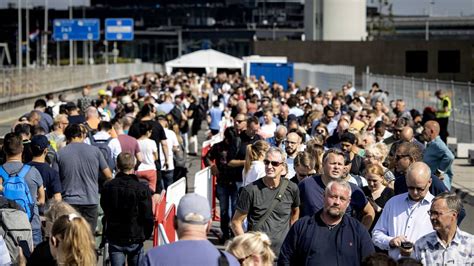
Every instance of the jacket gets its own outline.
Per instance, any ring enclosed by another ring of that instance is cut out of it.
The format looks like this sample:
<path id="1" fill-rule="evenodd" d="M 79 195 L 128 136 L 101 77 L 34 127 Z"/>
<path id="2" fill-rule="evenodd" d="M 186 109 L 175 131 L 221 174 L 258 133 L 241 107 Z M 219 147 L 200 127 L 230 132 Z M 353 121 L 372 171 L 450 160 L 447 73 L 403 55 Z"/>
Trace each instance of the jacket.
<path id="1" fill-rule="evenodd" d="M 145 185 L 139 182 L 137 177 L 132 174 L 129 175 L 119 172 L 114 179 L 106 183 L 102 192 L 101 199 L 101 205 L 104 212 L 104 216 L 105 236 L 112 244 L 123 245 L 142 243 L 151 236 L 153 230 L 154 220 L 152 208 L 151 190 Z"/>
<path id="2" fill-rule="evenodd" d="M 315 261 L 314 259 L 317 255 L 315 248 L 316 241 L 326 241 L 318 237 L 318 231 L 322 229 L 316 220 L 316 217 L 319 217 L 323 210 L 323 208 L 314 215 L 310 216 L 306 216 L 297 221 L 291 228 L 282 246 L 278 260 L 278 265 L 314 265 L 314 263 L 324 265 L 325 261 Z M 358 221 L 346 215 L 344 215 L 338 229 L 335 246 L 332 254 L 325 254 L 318 257 L 334 257 L 337 259 L 337 265 L 359 265 L 363 258 L 375 252 L 375 249 L 367 229 Z"/>

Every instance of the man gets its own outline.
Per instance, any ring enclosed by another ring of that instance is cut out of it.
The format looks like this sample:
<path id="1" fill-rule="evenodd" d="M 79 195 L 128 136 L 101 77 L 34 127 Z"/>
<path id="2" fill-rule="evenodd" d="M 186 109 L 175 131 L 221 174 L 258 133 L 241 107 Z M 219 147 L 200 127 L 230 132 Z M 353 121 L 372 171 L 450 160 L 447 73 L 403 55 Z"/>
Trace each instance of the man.
<path id="1" fill-rule="evenodd" d="M 92 105 L 93 101 L 93 99 L 89 96 L 90 94 L 90 86 L 87 86 L 82 89 L 82 97 L 77 100 L 77 105 L 79 109 L 82 114 L 86 114 L 85 113 L 88 107 Z"/>
<path id="2" fill-rule="evenodd" d="M 304 136 L 297 131 L 295 130 L 288 132 L 285 143 L 285 149 L 287 156 L 286 160 L 288 167 L 288 171 L 286 175 L 286 178 L 290 179 L 295 176 L 294 161 L 295 158 L 297 154 L 300 150 L 300 147 Z"/>
<path id="3" fill-rule="evenodd" d="M 289 113 L 290 109 L 288 105 L 286 104 L 282 104 L 280 108 L 280 113 L 279 118 L 281 126 L 282 125 L 287 126 Z"/>
<path id="4" fill-rule="evenodd" d="M 64 114 L 58 114 L 55 118 L 53 124 L 53 131 L 47 134 L 46 135 L 52 147 L 56 152 L 66 145 L 66 142 L 64 132 L 65 129 L 69 124 L 68 116 Z"/>
<path id="5" fill-rule="evenodd" d="M 34 204 L 33 214 L 31 220 L 32 233 L 33 237 L 33 242 L 35 246 L 42 242 L 41 224 L 40 220 L 38 207 L 45 204 L 45 194 L 41 175 L 35 167 L 31 167 L 24 177 Z M 23 145 L 21 136 L 15 133 L 9 133 L 4 136 L 3 151 L 6 156 L 6 162 L 1 166 L 6 173 L 11 176 L 18 173 L 23 169 L 24 165 L 22 162 Z M 6 179 L 2 175 L 2 180 L 0 180 L 0 184 L 2 184 L 2 191 L 3 189 L 3 183 Z"/>
<path id="6" fill-rule="evenodd" d="M 49 141 L 45 136 L 41 135 L 36 135 L 32 137 L 31 144 L 31 149 L 33 157 L 32 161 L 27 164 L 34 166 L 38 170 L 41 175 L 43 181 L 43 185 L 46 193 L 46 200 L 54 199 L 56 201 L 61 201 L 62 197 L 61 196 L 62 188 L 60 180 L 58 171 L 54 170 L 46 161 L 46 157 L 48 153 Z"/>
<path id="7" fill-rule="evenodd" d="M 429 213 L 432 226 L 435 231 L 422 237 L 415 243 L 414 252 L 414 257 L 425 265 L 446 265 L 450 264 L 455 265 L 474 265 L 474 236 L 461 230 L 456 223 L 462 207 L 462 201 L 453 193 L 444 192 L 438 195 L 433 199 Z"/>
<path id="8" fill-rule="evenodd" d="M 392 144 L 389 154 L 389 158 L 393 158 L 394 155 L 399 145 L 405 142 L 410 142 L 416 144 L 421 150 L 423 152 L 425 148 L 424 144 L 420 142 L 415 138 L 414 137 L 414 132 L 412 127 L 406 126 L 407 127 L 403 127 L 400 133 L 399 140 Z"/>
<path id="9" fill-rule="evenodd" d="M 240 235 L 244 233 L 242 224 L 247 217 L 249 231 L 261 231 L 266 233 L 270 238 L 272 244 L 271 248 L 277 256 L 284 239 L 290 227 L 299 218 L 299 208 L 300 202 L 299 197 L 299 193 L 297 185 L 287 179 L 280 177 L 285 170 L 286 159 L 283 150 L 272 147 L 267 153 L 264 162 L 266 175 L 243 188 L 239 195 L 236 211 L 232 220 L 232 228 L 235 235 Z"/>
<path id="10" fill-rule="evenodd" d="M 211 166 L 211 172 L 217 178 L 216 191 L 216 195 L 219 200 L 220 208 L 220 226 L 222 233 L 220 239 L 221 243 L 225 243 L 225 241 L 231 238 L 231 231 L 229 224 L 236 207 L 236 203 L 238 195 L 238 188 L 237 183 L 242 181 L 242 171 L 235 167 L 231 167 L 228 165 L 229 159 L 233 156 L 232 154 L 237 152 L 235 146 L 237 146 L 239 140 L 240 140 L 234 127 L 227 127 L 224 132 L 224 140 L 212 146 L 204 159 L 206 166 Z"/>
<path id="11" fill-rule="evenodd" d="M 114 179 L 104 185 L 100 201 L 101 206 L 104 211 L 105 231 L 105 236 L 109 243 L 110 260 L 112 265 L 125 265 L 125 255 L 129 266 L 138 265 L 142 258 L 143 254 L 143 244 L 145 240 L 149 239 L 153 231 L 154 221 L 152 206 L 151 192 L 149 188 L 140 182 L 134 172 L 136 161 L 133 154 L 127 153 L 121 153 L 117 159 L 117 167 L 119 171 Z"/>
<path id="12" fill-rule="evenodd" d="M 440 136 L 441 140 L 445 143 L 447 143 L 447 137 L 449 136 L 448 129 L 448 123 L 452 108 L 452 104 L 450 99 L 449 96 L 445 94 L 442 90 L 436 90 L 435 95 L 439 100 L 438 108 L 436 110 L 436 121 L 439 123 L 440 127 Z"/>
<path id="13" fill-rule="evenodd" d="M 350 174 L 355 175 L 361 176 L 364 174 L 365 166 L 364 159 L 359 155 L 354 152 L 354 146 L 356 143 L 356 136 L 353 134 L 349 132 L 344 132 L 340 138 L 341 143 L 340 141 L 341 150 L 349 155 L 350 159 L 351 166 L 350 170 Z"/>
<path id="14" fill-rule="evenodd" d="M 66 138 L 69 144 L 59 151 L 57 155 L 56 160 L 53 164 L 53 168 L 59 172 L 63 190 L 62 196 L 64 201 L 73 206 L 89 223 L 93 232 L 95 232 L 97 222 L 99 198 L 98 184 L 100 172 L 105 177 L 105 181 L 112 179 L 112 173 L 101 151 L 96 147 L 84 143 L 85 133 L 82 129 L 81 125 L 74 124 L 68 126 L 65 131 Z"/>
<path id="15" fill-rule="evenodd" d="M 163 148 L 159 149 L 160 151 L 160 157 L 159 155 L 161 166 L 161 171 L 160 175 L 164 183 L 164 187 L 165 191 L 174 181 L 173 179 L 174 175 L 174 169 L 175 169 L 173 157 L 174 152 L 177 152 L 179 148 L 178 140 L 175 132 L 169 129 L 168 128 L 169 124 L 167 119 L 163 116 L 158 116 L 158 121 L 163 128 L 165 132 L 167 144 L 168 153 L 167 154 L 169 159 L 165 161 L 165 155 L 163 152 Z M 164 165 L 168 161 L 168 165 L 165 169 Z"/>
<path id="16" fill-rule="evenodd" d="M 340 119 L 337 123 L 337 127 L 329 138 L 327 139 L 326 144 L 327 147 L 330 148 L 338 147 L 341 141 L 341 138 L 344 133 L 346 133 L 350 126 L 350 122 L 345 119 Z"/>
<path id="17" fill-rule="evenodd" d="M 109 148 L 111 152 L 109 156 L 112 160 L 116 160 L 118 156 L 122 151 L 120 142 L 118 138 L 112 138 L 113 130 L 112 123 L 107 121 L 101 121 L 98 126 L 97 128 L 98 132 L 93 135 L 89 135 L 89 137 L 86 141 L 86 142 L 91 143 L 106 143 Z M 114 164 L 110 165 L 109 163 L 109 167 L 112 170 L 116 170 L 111 168 L 116 165 Z M 92 136 L 93 140 L 90 139 L 90 136 Z"/>
<path id="18" fill-rule="evenodd" d="M 351 187 L 345 180 L 337 179 L 330 182 L 326 188 L 324 194 L 324 207 L 313 215 L 304 217 L 295 223 L 290 230 L 283 244 L 278 261 L 278 265 L 360 265 L 361 260 L 370 255 L 376 253 L 369 234 L 362 224 L 355 219 L 345 214 L 346 210 L 350 203 Z"/>
<path id="19" fill-rule="evenodd" d="M 394 191 L 396 195 L 408 192 L 408 189 L 406 183 L 406 176 L 408 169 L 413 163 L 417 162 L 421 162 L 423 157 L 421 149 L 415 144 L 410 142 L 406 142 L 399 145 L 397 149 L 393 158 L 394 159 L 396 172 L 398 174 L 395 179 L 394 186 Z M 443 192 L 447 192 L 448 190 L 442 181 L 437 176 L 432 173 L 431 178 L 432 182 L 429 188 L 430 193 L 435 196 Z"/>
<path id="20" fill-rule="evenodd" d="M 145 266 L 166 265 L 207 265 L 211 266 L 226 265 L 236 266 L 240 265 L 235 257 L 224 251 L 219 251 L 211 242 L 207 240 L 207 235 L 212 223 L 209 204 L 207 199 L 195 193 L 190 193 L 182 197 L 179 203 L 175 220 L 175 225 L 179 241 L 167 245 L 156 247 L 148 251 L 141 265 Z"/>
<path id="21" fill-rule="evenodd" d="M 246 130 L 247 128 L 247 118 L 245 114 L 241 113 L 238 113 L 234 119 L 234 126 L 237 131 L 238 134 L 240 134 Z"/>
<path id="22" fill-rule="evenodd" d="M 442 180 L 448 189 L 450 189 L 453 175 L 452 168 L 452 164 L 454 160 L 454 156 L 445 143 L 441 139 L 439 135 L 440 133 L 440 127 L 438 122 L 432 120 L 425 123 L 423 133 L 422 132 L 424 139 L 428 142 L 426 148 L 423 155 L 423 161 L 428 164 L 432 172 Z"/>
<path id="23" fill-rule="evenodd" d="M 395 106 L 394 112 L 397 116 L 397 118 L 403 118 L 409 120 L 409 121 L 412 120 L 411 114 L 410 114 L 409 110 L 406 110 L 406 104 L 403 99 L 397 99 L 396 104 L 396 108 Z"/>
<path id="24" fill-rule="evenodd" d="M 283 125 L 278 125 L 276 128 L 275 132 L 273 137 L 266 139 L 267 142 L 273 147 L 284 148 L 284 142 L 286 138 L 287 132 L 288 131 L 286 127 Z"/>
<path id="25" fill-rule="evenodd" d="M 84 115 L 79 113 L 79 110 L 75 103 L 71 102 L 67 102 L 65 108 L 68 116 L 69 124 L 81 124 L 85 122 L 86 120 Z"/>
<path id="26" fill-rule="evenodd" d="M 329 182 L 337 179 L 341 179 L 344 174 L 345 162 L 345 155 L 341 150 L 335 149 L 330 149 L 323 155 L 323 174 L 306 178 L 298 184 L 300 192 L 301 200 L 301 217 L 305 216 L 312 215 L 324 207 L 324 191 Z M 371 226 L 375 216 L 375 212 L 373 208 L 366 198 L 363 191 L 354 184 L 350 184 L 352 193 L 350 199 L 350 204 L 346 211 L 349 215 L 357 215 L 360 219 L 362 223 L 367 229 Z"/>
<path id="27" fill-rule="evenodd" d="M 157 109 L 159 113 L 160 112 L 166 114 L 170 113 L 170 112 L 174 107 L 173 99 L 172 95 L 168 92 L 167 91 L 164 95 L 164 102 L 158 105 Z"/>
<path id="28" fill-rule="evenodd" d="M 433 229 L 426 226 L 429 222 L 429 216 L 427 212 L 430 208 L 433 195 L 428 191 L 431 184 L 431 172 L 428 166 L 422 162 L 415 162 L 408 169 L 406 182 L 408 189 L 408 193 L 404 193 L 393 197 L 386 203 L 381 215 L 374 228 L 372 234 L 372 238 L 375 245 L 383 250 L 388 250 L 388 255 L 396 260 L 402 257 L 410 256 L 411 252 L 410 246 L 423 236 L 433 231 Z"/>
<path id="29" fill-rule="evenodd" d="M 45 112 L 46 110 L 47 105 L 45 100 L 43 99 L 39 99 L 35 101 L 34 106 L 34 110 L 38 112 L 39 112 L 40 116 L 39 126 L 40 126 L 44 129 L 46 133 L 49 133 L 51 128 L 53 125 L 53 119 L 49 114 Z"/>
<path id="30" fill-rule="evenodd" d="M 126 125 L 127 132 L 131 124 L 130 122 L 127 122 L 131 119 L 127 117 L 120 118 L 122 119 L 115 118 L 112 120 L 112 124 L 115 131 L 117 135 L 117 138 L 120 144 L 122 152 L 130 153 L 131 154 L 135 155 L 137 162 L 141 162 L 143 157 L 138 144 L 137 140 L 133 137 L 127 135 L 124 130 Z"/>

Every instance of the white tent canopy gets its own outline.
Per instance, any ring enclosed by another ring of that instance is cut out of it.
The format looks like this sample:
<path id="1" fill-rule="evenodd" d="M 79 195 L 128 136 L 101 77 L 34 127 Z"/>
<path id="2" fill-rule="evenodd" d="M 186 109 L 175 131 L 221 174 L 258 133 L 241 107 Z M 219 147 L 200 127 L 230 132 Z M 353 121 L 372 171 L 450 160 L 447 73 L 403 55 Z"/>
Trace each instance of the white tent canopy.
<path id="1" fill-rule="evenodd" d="M 216 73 L 218 69 L 240 69 L 242 72 L 243 64 L 243 60 L 220 52 L 212 49 L 206 49 L 197 51 L 187 54 L 165 63 L 166 73 L 171 74 L 174 68 L 205 68 L 207 74 Z"/>

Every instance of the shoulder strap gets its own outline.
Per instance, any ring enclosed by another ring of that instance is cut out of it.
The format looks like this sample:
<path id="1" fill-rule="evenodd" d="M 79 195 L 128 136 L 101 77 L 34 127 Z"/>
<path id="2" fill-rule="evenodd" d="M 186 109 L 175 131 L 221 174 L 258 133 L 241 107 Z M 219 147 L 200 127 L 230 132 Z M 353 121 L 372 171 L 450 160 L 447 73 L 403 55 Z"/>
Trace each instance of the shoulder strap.
<path id="1" fill-rule="evenodd" d="M 218 265 L 221 266 L 229 266 L 229 264 L 228 260 L 223 251 L 222 251 L 218 249 L 218 250 L 220 254 L 218 261 Z"/>
<path id="2" fill-rule="evenodd" d="M 4 179 L 8 179 L 9 178 L 9 174 L 7 173 L 3 167 L 4 166 L 0 166 L 0 175 L 4 180 L 2 181 L 7 181 Z"/>
<path id="3" fill-rule="evenodd" d="M 31 168 L 31 166 L 26 164 L 24 164 L 22 168 L 17 175 L 22 178 L 25 178 L 26 174 L 28 173 Z"/>
<path id="4" fill-rule="evenodd" d="M 253 230 L 259 230 L 259 229 L 267 219 L 273 211 L 277 204 L 280 202 L 289 183 L 289 180 L 283 177 L 281 181 L 282 183 L 272 202 L 270 206 L 267 210 L 264 215 L 253 228 Z"/>

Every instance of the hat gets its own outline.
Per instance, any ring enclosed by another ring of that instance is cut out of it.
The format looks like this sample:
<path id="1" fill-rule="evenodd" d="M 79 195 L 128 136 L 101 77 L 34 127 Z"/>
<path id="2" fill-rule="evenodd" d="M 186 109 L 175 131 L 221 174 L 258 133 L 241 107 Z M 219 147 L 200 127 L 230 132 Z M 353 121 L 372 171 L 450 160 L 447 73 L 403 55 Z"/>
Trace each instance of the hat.
<path id="1" fill-rule="evenodd" d="M 46 136 L 42 135 L 36 135 L 32 137 L 31 142 L 31 146 L 36 146 L 40 149 L 38 150 L 43 150 L 49 146 L 49 142 Z"/>
<path id="2" fill-rule="evenodd" d="M 104 89 L 100 89 L 98 92 L 98 95 L 101 96 L 105 96 L 106 95 L 106 91 Z"/>
<path id="3" fill-rule="evenodd" d="M 208 223 L 211 218 L 211 213 L 208 200 L 205 198 L 195 193 L 189 193 L 182 197 L 179 203 L 176 216 L 181 221 L 186 223 L 195 224 L 200 224 L 204 225 L 204 224 Z"/>

